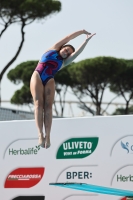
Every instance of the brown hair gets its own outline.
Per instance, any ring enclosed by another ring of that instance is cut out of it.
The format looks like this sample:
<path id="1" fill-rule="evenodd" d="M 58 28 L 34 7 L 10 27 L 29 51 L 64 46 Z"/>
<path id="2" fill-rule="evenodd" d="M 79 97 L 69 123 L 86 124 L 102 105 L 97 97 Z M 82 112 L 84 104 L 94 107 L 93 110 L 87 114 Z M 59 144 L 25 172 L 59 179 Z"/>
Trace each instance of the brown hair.
<path id="1" fill-rule="evenodd" d="M 75 48 L 71 45 L 69 44 L 65 44 L 67 45 L 62 46 L 60 50 L 64 48 L 65 47 L 70 47 L 73 51 L 74 52 L 75 52 Z"/>

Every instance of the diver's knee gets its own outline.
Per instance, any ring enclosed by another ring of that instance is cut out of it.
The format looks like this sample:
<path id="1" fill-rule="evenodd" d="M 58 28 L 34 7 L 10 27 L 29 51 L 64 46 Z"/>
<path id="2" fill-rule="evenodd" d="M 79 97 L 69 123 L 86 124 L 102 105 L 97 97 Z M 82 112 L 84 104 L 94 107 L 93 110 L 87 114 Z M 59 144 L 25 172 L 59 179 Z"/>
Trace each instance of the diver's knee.
<path id="1" fill-rule="evenodd" d="M 34 105 L 35 109 L 37 109 L 42 108 L 43 110 L 43 101 L 39 100 L 34 100 Z"/>

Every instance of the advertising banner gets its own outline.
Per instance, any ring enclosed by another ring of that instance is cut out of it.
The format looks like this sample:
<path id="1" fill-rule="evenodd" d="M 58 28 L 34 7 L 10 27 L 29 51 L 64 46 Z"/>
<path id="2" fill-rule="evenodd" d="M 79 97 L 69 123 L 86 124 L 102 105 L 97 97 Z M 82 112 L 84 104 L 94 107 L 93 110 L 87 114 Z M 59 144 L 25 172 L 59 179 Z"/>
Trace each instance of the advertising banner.
<path id="1" fill-rule="evenodd" d="M 124 200 L 133 198 L 133 130 L 132 126 L 133 122 L 133 116 L 117 116 L 105 117 L 100 117 L 73 118 L 59 119 L 54 119 L 52 124 L 51 137 L 51 147 L 48 149 L 43 148 L 38 145 L 38 135 L 35 120 L 21 121 L 0 122 L 0 145 L 1 149 L 0 154 L 0 195 L 1 199 L 8 200 L 82 200 L 101 200 L 105 199 L 112 200 Z"/>

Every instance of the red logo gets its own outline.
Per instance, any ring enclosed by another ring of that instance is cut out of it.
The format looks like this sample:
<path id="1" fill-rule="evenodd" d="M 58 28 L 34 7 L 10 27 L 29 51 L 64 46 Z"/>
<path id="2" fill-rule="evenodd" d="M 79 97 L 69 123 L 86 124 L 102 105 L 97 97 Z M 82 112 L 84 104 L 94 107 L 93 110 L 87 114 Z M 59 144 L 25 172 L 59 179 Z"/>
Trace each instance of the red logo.
<path id="1" fill-rule="evenodd" d="M 43 176 L 45 169 L 46 168 L 41 167 L 39 168 L 19 168 L 13 171 L 7 176 L 4 186 L 4 188 L 28 188 L 32 187 L 37 184 L 39 183 Z"/>

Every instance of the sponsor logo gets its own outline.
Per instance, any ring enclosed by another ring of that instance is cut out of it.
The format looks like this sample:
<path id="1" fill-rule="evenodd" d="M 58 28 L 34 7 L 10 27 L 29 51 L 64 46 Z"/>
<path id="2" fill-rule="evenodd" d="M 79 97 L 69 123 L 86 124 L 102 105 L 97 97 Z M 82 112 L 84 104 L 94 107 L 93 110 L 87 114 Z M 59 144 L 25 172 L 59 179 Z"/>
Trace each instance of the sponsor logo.
<path id="1" fill-rule="evenodd" d="M 133 144 L 131 144 L 128 142 L 122 142 L 121 140 L 121 146 L 127 153 L 127 154 L 131 153 L 129 154 L 133 154 Z"/>
<path id="2" fill-rule="evenodd" d="M 110 156 L 118 156 L 122 154 L 126 156 L 129 156 L 133 154 L 133 135 L 130 135 L 126 136 L 119 138 L 120 139 L 116 141 L 113 145 L 111 149 Z M 123 159 L 122 155 L 121 157 L 119 157 L 120 160 L 124 160 Z"/>
<path id="3" fill-rule="evenodd" d="M 41 147 L 39 145 L 35 145 L 37 144 L 37 139 L 35 138 L 29 138 L 25 139 L 18 139 L 13 141 L 9 144 L 8 145 L 5 149 L 3 156 L 3 159 L 11 157 L 16 159 L 17 156 L 21 157 L 19 158 L 26 156 L 31 156 L 33 157 L 39 155 L 41 151 Z M 30 141 L 31 146 L 29 146 L 29 139 Z"/>
<path id="4" fill-rule="evenodd" d="M 45 169 L 41 167 L 39 168 L 20 168 L 16 169 L 10 173 L 7 177 L 5 181 L 4 187 L 7 188 L 28 188 L 32 187 L 37 184 L 39 183 L 43 176 L 44 172 Z"/>
<path id="5" fill-rule="evenodd" d="M 79 183 L 83 182 L 84 183 L 88 183 L 88 182 L 93 184 L 94 182 L 93 176 L 94 177 L 96 175 L 97 171 L 97 165 L 84 165 L 86 166 L 82 165 L 81 166 L 79 165 L 76 165 L 68 167 L 63 170 L 62 171 L 57 177 L 56 181 L 59 182 L 74 182 Z"/>
<path id="6" fill-rule="evenodd" d="M 133 176 L 131 174 L 127 176 L 119 175 L 117 173 L 117 182 L 133 182 Z"/>
<path id="7" fill-rule="evenodd" d="M 14 200 L 45 200 L 45 196 L 20 196 L 13 199 Z"/>
<path id="8" fill-rule="evenodd" d="M 89 137 L 85 138 L 72 138 L 62 143 L 57 152 L 56 158 L 59 159 L 79 159 L 84 158 L 92 154 L 96 148 L 98 144 L 98 137 Z"/>
<path id="9" fill-rule="evenodd" d="M 111 182 L 112 187 L 118 188 L 116 187 L 118 187 L 124 190 L 130 190 L 130 194 L 131 196 L 133 193 L 133 192 L 131 192 L 132 191 L 133 181 L 133 165 L 126 165 L 128 166 L 124 166 L 117 170 L 113 176 Z M 127 193 L 126 192 L 124 196 L 127 196 L 125 195 L 129 193 Z"/>
<path id="10" fill-rule="evenodd" d="M 92 178 L 92 173 L 91 173 L 87 171 L 82 171 L 84 172 L 80 171 L 77 172 L 75 171 L 71 172 L 66 172 L 66 179 L 70 179 L 68 180 L 77 178 L 80 179 L 88 179 Z"/>
<path id="11" fill-rule="evenodd" d="M 40 150 L 40 146 L 36 146 L 34 147 L 25 149 L 19 148 L 20 149 L 9 148 L 8 152 L 9 154 L 9 156 L 22 155 L 20 156 L 25 155 L 37 155 L 38 151 Z"/>

